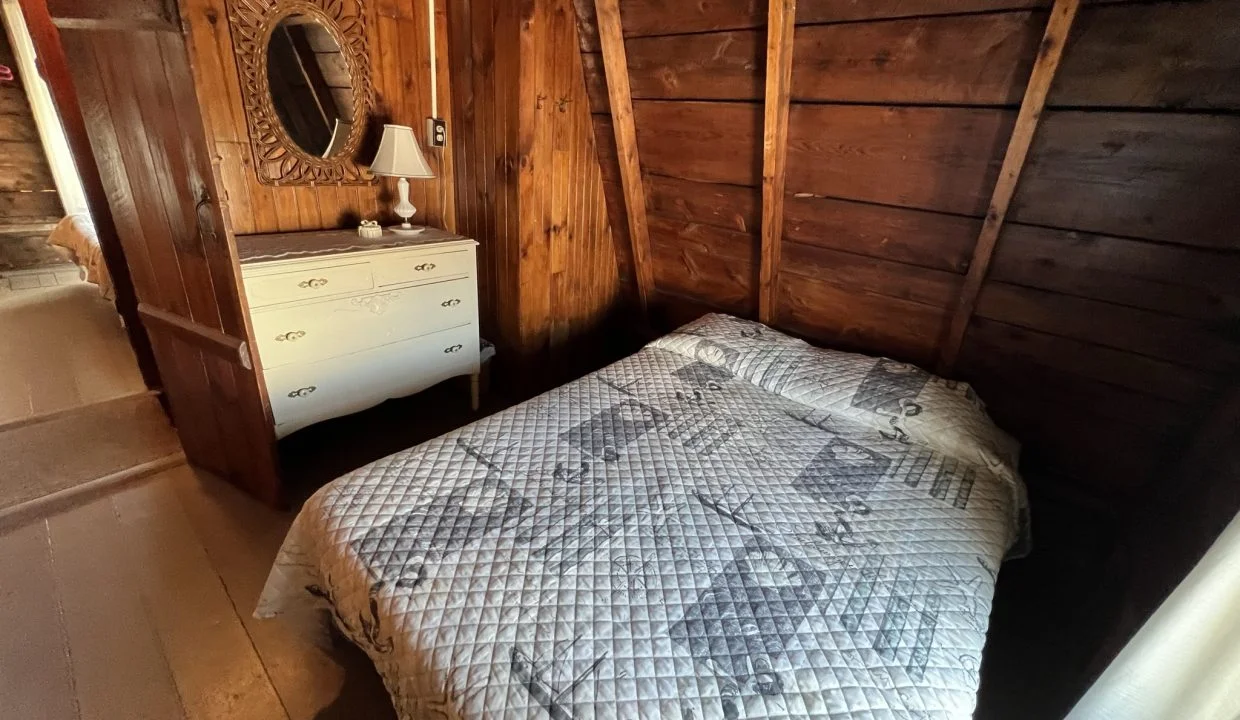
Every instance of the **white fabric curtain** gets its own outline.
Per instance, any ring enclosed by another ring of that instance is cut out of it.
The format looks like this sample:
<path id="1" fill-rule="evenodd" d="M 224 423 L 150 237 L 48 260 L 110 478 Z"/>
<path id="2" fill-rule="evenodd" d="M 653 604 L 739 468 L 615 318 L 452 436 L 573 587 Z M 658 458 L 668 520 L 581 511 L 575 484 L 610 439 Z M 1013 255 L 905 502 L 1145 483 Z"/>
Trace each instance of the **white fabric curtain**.
<path id="1" fill-rule="evenodd" d="M 1142 627 L 1070 713 L 1067 720 L 1237 720 L 1240 716 L 1240 515 L 1231 522 L 1200 562 Z"/>

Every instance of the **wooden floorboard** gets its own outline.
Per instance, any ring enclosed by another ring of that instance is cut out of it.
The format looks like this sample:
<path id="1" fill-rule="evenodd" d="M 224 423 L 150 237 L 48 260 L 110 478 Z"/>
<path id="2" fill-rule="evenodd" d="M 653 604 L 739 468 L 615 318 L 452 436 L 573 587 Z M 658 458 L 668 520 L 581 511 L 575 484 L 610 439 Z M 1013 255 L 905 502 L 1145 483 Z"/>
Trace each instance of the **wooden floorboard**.
<path id="1" fill-rule="evenodd" d="M 362 652 L 342 643 L 330 653 L 285 623 L 256 619 L 251 614 L 291 519 L 291 514 L 274 512 L 233 487 L 185 468 L 170 474 L 178 496 L 213 565 L 230 596 L 262 662 L 289 715 L 294 720 L 358 717 L 381 719 L 395 716 L 381 681 Z"/>
<path id="2" fill-rule="evenodd" d="M 77 711 L 67 644 L 60 621 L 58 603 L 48 601 L 57 597 L 56 583 L 53 575 L 46 523 L 35 522 L 0 537 L 0 629 L 0 696 L 5 716 L 32 720 L 44 718 L 51 720 L 76 717 Z"/>
<path id="3" fill-rule="evenodd" d="M 119 318 L 94 285 L 81 282 L 68 285 L 16 292 L 0 292 L 0 369 L 0 423 L 140 392 L 146 389 Z"/>
<path id="4" fill-rule="evenodd" d="M 62 607 L 77 700 L 83 719 L 132 718 L 185 718 L 173 677 L 136 579 L 143 569 L 131 566 L 121 549 L 125 541 L 109 497 L 105 497 L 47 519 L 56 581 L 56 602 Z M 37 626 L 25 625 L 25 632 L 43 632 Z"/>
<path id="5" fill-rule="evenodd" d="M 179 503 L 166 475 L 155 482 L 126 487 L 111 497 L 126 534 L 123 556 L 137 568 L 143 568 L 137 579 L 159 633 L 189 720 L 225 717 L 241 720 L 274 720 L 287 717 L 233 605 Z"/>
<path id="6" fill-rule="evenodd" d="M 61 719 L 98 718 L 317 720 L 395 717 L 381 680 L 361 651 L 343 642 L 324 650 L 279 620 L 255 620 L 251 614 L 292 514 L 273 512 L 214 477 L 180 466 L 0 534 L 0 717 Z"/>

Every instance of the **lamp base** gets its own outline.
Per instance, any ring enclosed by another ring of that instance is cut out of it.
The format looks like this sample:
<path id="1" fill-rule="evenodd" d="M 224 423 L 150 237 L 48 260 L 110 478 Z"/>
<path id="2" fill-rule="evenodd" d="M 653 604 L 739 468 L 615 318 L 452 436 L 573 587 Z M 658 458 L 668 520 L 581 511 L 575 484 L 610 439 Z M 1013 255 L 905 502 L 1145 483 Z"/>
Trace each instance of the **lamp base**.
<path id="1" fill-rule="evenodd" d="M 420 234 L 426 230 L 426 227 L 417 225 L 403 224 L 405 225 L 396 225 L 386 228 L 387 231 L 397 235 L 415 235 Z"/>

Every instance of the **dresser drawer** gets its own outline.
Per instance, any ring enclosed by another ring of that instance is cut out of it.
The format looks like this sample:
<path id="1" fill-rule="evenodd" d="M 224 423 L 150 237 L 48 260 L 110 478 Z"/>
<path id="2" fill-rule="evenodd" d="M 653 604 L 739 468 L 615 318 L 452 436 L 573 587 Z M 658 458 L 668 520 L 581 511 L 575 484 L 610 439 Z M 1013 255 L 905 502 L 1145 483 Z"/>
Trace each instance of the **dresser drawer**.
<path id="1" fill-rule="evenodd" d="M 476 319 L 476 293 L 472 278 L 464 278 L 307 304 L 269 308 L 252 313 L 252 323 L 263 368 L 272 368 L 295 362 L 313 362 L 473 323 Z"/>
<path id="2" fill-rule="evenodd" d="M 474 252 L 473 247 L 459 247 L 448 250 L 413 252 L 402 253 L 375 263 L 376 286 L 380 287 L 439 278 L 459 277 L 473 275 L 475 267 Z"/>
<path id="3" fill-rule="evenodd" d="M 282 437 L 313 423 L 366 409 L 389 399 L 414 393 L 451 377 L 477 372 L 479 361 L 479 343 L 476 325 L 464 326 L 360 352 L 311 363 L 288 365 L 264 372 L 278 436 Z"/>
<path id="4" fill-rule="evenodd" d="M 375 287 L 369 261 L 347 264 L 323 266 L 311 265 L 301 269 L 292 269 L 276 273 L 244 275 L 243 280 L 249 304 L 253 307 L 366 291 Z"/>

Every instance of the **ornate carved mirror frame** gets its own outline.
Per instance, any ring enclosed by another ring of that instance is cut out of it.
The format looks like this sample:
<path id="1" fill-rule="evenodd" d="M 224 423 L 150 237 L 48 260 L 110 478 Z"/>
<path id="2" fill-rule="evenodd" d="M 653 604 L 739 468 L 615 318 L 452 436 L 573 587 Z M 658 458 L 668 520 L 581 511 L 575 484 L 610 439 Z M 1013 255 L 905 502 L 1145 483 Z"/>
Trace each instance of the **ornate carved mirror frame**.
<path id="1" fill-rule="evenodd" d="M 353 185 L 374 183 L 374 176 L 355 162 L 373 104 L 373 90 L 370 80 L 370 59 L 364 14 L 360 0 L 228 0 L 230 30 L 240 78 L 242 99 L 254 158 L 254 168 L 260 183 L 267 185 Z M 268 45 L 271 35 L 283 19 L 295 15 L 311 16 L 332 34 L 348 64 L 353 90 L 353 123 L 347 140 L 338 152 L 329 157 L 319 157 L 306 152 L 289 136 L 274 108 L 268 76 Z"/>

